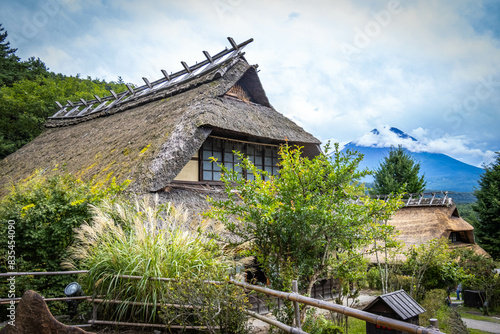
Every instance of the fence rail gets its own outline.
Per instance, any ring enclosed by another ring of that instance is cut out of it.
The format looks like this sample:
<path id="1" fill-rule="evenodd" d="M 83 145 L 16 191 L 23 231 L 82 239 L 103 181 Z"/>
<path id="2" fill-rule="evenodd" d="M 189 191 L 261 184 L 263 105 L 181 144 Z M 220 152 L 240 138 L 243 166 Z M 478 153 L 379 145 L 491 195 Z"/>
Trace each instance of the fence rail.
<path id="1" fill-rule="evenodd" d="M 270 296 L 339 313 L 381 326 L 388 327 L 409 333 L 422 334 L 444 334 L 438 330 L 432 329 L 381 316 L 349 307 L 325 301 L 303 296 L 296 292 L 289 293 L 275 290 L 265 287 L 253 285 L 248 283 L 230 279 L 227 283 L 233 284 L 247 290 L 255 291 Z M 92 325 L 102 324 L 103 325 L 115 325 L 134 326 L 164 328 L 176 328 L 205 329 L 201 326 L 173 326 L 157 324 L 118 322 L 120 321 L 106 321 L 97 319 L 97 308 L 96 303 L 117 302 L 121 301 L 113 300 L 98 299 L 94 292 L 93 296 L 67 297 L 47 298 L 46 301 L 57 300 L 66 300 L 85 299 L 93 303 L 93 318 L 87 322 Z M 244 313 L 286 331 L 290 333 L 308 334 L 297 327 L 292 327 L 249 310 L 245 310 Z M 67 275 L 89 273 L 85 270 L 79 271 L 53 272 L 31 272 L 9 273 L 0 273 L 0 277 L 35 275 Z M 143 276 L 119 275 L 118 277 L 129 279 L 143 279 Z M 148 277 L 149 280 L 171 281 L 173 279 L 157 277 Z M 213 284 L 222 284 L 225 282 L 215 281 L 206 281 L 206 283 Z M 0 299 L 1 303 L 8 301 L 14 300 L 18 301 L 20 298 L 13 299 Z M 168 304 L 174 307 L 184 307 L 188 305 Z M 83 327 L 88 325 L 74 325 L 74 327 Z"/>

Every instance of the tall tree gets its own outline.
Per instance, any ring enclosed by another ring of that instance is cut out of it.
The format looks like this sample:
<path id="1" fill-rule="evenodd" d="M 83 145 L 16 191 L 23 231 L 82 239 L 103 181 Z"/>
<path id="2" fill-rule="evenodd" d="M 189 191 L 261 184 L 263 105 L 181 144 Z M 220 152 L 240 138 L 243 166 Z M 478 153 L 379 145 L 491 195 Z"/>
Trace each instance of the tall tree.
<path id="1" fill-rule="evenodd" d="M 321 154 L 312 159 L 302 156 L 301 151 L 284 145 L 279 152 L 280 162 L 279 176 L 270 176 L 267 172 L 259 170 L 246 158 L 240 154 L 241 167 L 253 173 L 255 180 L 245 180 L 235 170 L 228 170 L 222 166 L 227 200 L 212 201 L 213 207 L 210 216 L 224 222 L 226 226 L 236 237 L 228 238 L 233 242 L 237 240 L 250 247 L 252 255 L 256 256 L 275 289 L 291 290 L 291 279 L 297 279 L 309 294 L 314 284 L 320 277 L 348 270 L 362 256 L 363 250 L 375 239 L 381 239 L 394 228 L 377 222 L 387 219 L 399 208 L 400 200 L 395 197 L 385 202 L 358 195 L 364 194 L 364 188 L 358 181 L 369 172 L 357 169 L 363 156 L 351 151 L 340 153 L 337 144 L 331 160 L 327 155 Z"/>
<path id="2" fill-rule="evenodd" d="M 493 258 L 500 259 L 500 152 L 496 152 L 497 156 L 495 162 L 488 166 L 483 167 L 485 171 L 482 175 L 479 182 L 479 187 L 474 193 L 477 199 L 477 201 L 473 208 L 478 214 L 478 219 L 475 225 L 475 234 L 480 244 Z"/>
<path id="3" fill-rule="evenodd" d="M 398 193 L 402 191 L 405 193 L 420 193 L 424 191 L 426 184 L 426 182 L 423 175 L 419 177 L 420 163 L 416 163 L 410 155 L 405 150 L 402 146 L 398 146 L 398 148 L 391 148 L 389 152 L 389 156 L 385 158 L 378 169 L 374 172 L 374 185 L 370 192 L 372 194 L 384 194 Z"/>
<path id="4" fill-rule="evenodd" d="M 20 62 L 20 58 L 15 55 L 15 52 L 18 50 L 10 47 L 10 42 L 7 41 L 8 34 L 0 23 L 0 87 L 5 86 L 9 86 L 22 77 L 22 73 L 24 70 L 24 64 Z"/>

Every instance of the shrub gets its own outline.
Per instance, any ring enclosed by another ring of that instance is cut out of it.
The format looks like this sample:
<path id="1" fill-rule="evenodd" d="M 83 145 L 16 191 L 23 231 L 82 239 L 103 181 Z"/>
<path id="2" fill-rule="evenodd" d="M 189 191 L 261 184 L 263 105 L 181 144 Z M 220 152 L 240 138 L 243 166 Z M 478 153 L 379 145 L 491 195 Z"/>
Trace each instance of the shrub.
<path id="1" fill-rule="evenodd" d="M 188 229 L 189 221 L 187 211 L 181 208 L 176 209 L 168 203 L 159 205 L 157 197 L 154 202 L 146 197 L 141 200 L 129 201 L 122 200 L 112 203 L 105 201 L 100 205 L 92 207 L 93 219 L 92 224 L 85 223 L 76 232 L 77 244 L 71 248 L 71 256 L 68 262 L 69 267 L 79 262 L 82 267 L 90 271 L 83 283 L 87 289 L 105 295 L 108 300 L 116 299 L 122 301 L 117 307 L 107 302 L 104 315 L 117 320 L 156 321 L 158 313 L 167 324 L 174 325 L 202 324 L 210 328 L 216 326 L 238 328 L 243 326 L 245 321 L 240 312 L 245 300 L 243 292 L 232 285 L 207 285 L 203 282 L 208 279 L 222 281 L 228 276 L 232 267 L 232 263 L 222 247 L 213 241 Z M 169 304 L 190 305 L 188 312 L 181 307 L 174 310 L 166 307 L 162 309 L 158 307 L 158 303 Z M 116 275 L 142 276 L 140 280 L 120 278 Z M 168 282 L 148 279 L 153 277 L 162 277 L 176 280 Z M 220 312 L 213 311 L 220 306 Z M 141 305 L 137 303 L 149 303 L 149 305 Z"/>
<path id="2" fill-rule="evenodd" d="M 118 185 L 113 181 L 109 187 L 82 181 L 71 174 L 64 174 L 46 177 L 38 172 L 28 179 L 12 186 L 10 193 L 0 201 L 0 258 L 6 259 L 0 262 L 0 268 L 2 272 L 16 271 L 20 272 L 27 271 L 32 272 L 57 271 L 61 270 L 60 262 L 67 256 L 66 248 L 71 245 L 74 239 L 72 230 L 90 218 L 89 204 L 97 204 L 104 198 L 113 197 L 126 188 L 128 182 Z M 47 297 L 61 296 L 65 285 L 76 277 L 60 276 L 23 276 L 16 278 L 16 295 L 21 296 L 25 290 L 32 289 Z M 9 221 L 13 221 L 15 228 L 14 240 L 15 248 L 9 250 L 15 250 L 15 265 L 11 266 L 7 261 L 8 243 L 8 235 L 7 231 Z M 0 288 L 0 295 L 5 297 L 7 285 L 3 284 Z"/>
<path id="3" fill-rule="evenodd" d="M 305 332 L 312 334 L 340 334 L 344 333 L 343 327 L 338 326 L 331 320 L 326 318 L 324 314 L 318 314 L 315 309 L 311 309 L 308 313 L 303 325 L 302 328 Z"/>
<path id="4" fill-rule="evenodd" d="M 422 307 L 427 311 L 420 315 L 419 318 L 420 325 L 426 327 L 430 325 L 430 319 L 435 317 L 438 321 L 439 329 L 446 333 L 463 334 L 467 334 L 467 329 L 460 316 L 456 311 L 446 305 L 447 291 L 440 289 L 434 289 L 436 290 L 431 290 L 426 293 L 422 302 L 421 303 Z"/>
<path id="5" fill-rule="evenodd" d="M 378 290 L 382 289 L 382 284 L 379 269 L 375 267 L 373 267 L 368 270 L 367 277 L 368 285 L 370 289 Z"/>

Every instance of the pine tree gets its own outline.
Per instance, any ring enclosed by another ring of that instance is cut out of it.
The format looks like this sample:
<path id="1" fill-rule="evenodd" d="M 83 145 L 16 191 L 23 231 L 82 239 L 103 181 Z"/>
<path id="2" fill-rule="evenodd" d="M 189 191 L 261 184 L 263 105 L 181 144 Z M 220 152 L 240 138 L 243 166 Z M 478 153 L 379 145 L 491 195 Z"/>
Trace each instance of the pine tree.
<path id="1" fill-rule="evenodd" d="M 10 86 L 21 77 L 24 71 L 25 64 L 20 62 L 20 58 L 15 55 L 16 49 L 12 49 L 9 42 L 7 40 L 8 34 L 0 23 L 0 87 L 5 86 Z"/>
<path id="2" fill-rule="evenodd" d="M 420 163 L 416 163 L 410 155 L 400 146 L 397 149 L 393 148 L 389 151 L 389 156 L 384 159 L 379 168 L 375 171 L 374 178 L 374 185 L 370 192 L 372 194 L 384 194 L 396 193 L 402 190 L 404 193 L 420 193 L 424 191 L 426 184 L 426 182 L 423 175 L 419 177 Z"/>
<path id="3" fill-rule="evenodd" d="M 494 259 L 500 259 L 500 152 L 496 152 L 497 155 L 496 160 L 493 164 L 484 167 L 485 171 L 479 182 L 479 188 L 474 193 L 478 201 L 473 205 L 473 209 L 478 213 L 478 220 L 475 226 L 475 234 L 479 243 Z"/>

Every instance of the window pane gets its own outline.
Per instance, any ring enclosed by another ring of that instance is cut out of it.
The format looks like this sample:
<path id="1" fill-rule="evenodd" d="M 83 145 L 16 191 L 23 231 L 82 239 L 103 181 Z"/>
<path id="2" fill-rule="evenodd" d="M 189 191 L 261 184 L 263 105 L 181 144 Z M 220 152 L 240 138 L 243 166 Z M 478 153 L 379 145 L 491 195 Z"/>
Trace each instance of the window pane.
<path id="1" fill-rule="evenodd" d="M 273 166 L 276 166 L 278 163 L 278 159 L 277 158 L 273 158 L 272 161 Z"/>
<path id="2" fill-rule="evenodd" d="M 221 174 L 220 172 L 214 172 L 213 175 L 213 180 L 220 180 Z"/>
<path id="3" fill-rule="evenodd" d="M 255 157 L 253 156 L 249 156 L 248 159 L 250 162 L 255 163 Z"/>
<path id="4" fill-rule="evenodd" d="M 272 158 L 268 157 L 265 157 L 265 166 L 272 166 Z"/>
<path id="5" fill-rule="evenodd" d="M 239 166 L 234 166 L 234 170 L 240 173 L 242 172 L 242 168 Z"/>
<path id="6" fill-rule="evenodd" d="M 224 163 L 224 165 L 227 169 L 232 170 L 234 166 L 234 164 L 232 163 Z"/>
<path id="7" fill-rule="evenodd" d="M 272 150 L 268 148 L 265 148 L 265 156 L 267 157 L 271 157 L 272 155 Z"/>
<path id="8" fill-rule="evenodd" d="M 230 152 L 225 152 L 224 155 L 224 162 L 233 162 L 233 154 Z"/>
<path id="9" fill-rule="evenodd" d="M 254 180 L 254 175 L 250 173 L 248 173 L 246 178 L 248 179 L 246 180 Z"/>
<path id="10" fill-rule="evenodd" d="M 255 158 L 255 162 L 254 164 L 260 168 L 262 168 L 262 157 L 260 156 L 256 156 Z"/>
<path id="11" fill-rule="evenodd" d="M 213 180 L 212 177 L 212 172 L 208 171 L 204 171 L 203 174 L 203 180 Z"/>
<path id="12" fill-rule="evenodd" d="M 203 160 L 209 160 L 211 156 L 212 157 L 213 156 L 212 151 L 209 150 L 207 151 L 204 150 L 203 153 Z"/>
<path id="13" fill-rule="evenodd" d="M 221 169 L 221 167 L 216 163 L 211 164 L 213 165 L 213 170 L 216 171 L 220 171 Z"/>
<path id="14" fill-rule="evenodd" d="M 269 173 L 270 174 L 272 174 L 272 167 L 265 167 L 265 171 Z"/>
<path id="15" fill-rule="evenodd" d="M 252 155 L 256 152 L 254 152 L 254 147 L 250 145 L 248 145 L 247 149 L 247 153 L 248 155 Z"/>
<path id="16" fill-rule="evenodd" d="M 206 170 L 212 170 L 213 165 L 214 164 L 209 161 L 203 161 L 203 169 Z"/>
<path id="17" fill-rule="evenodd" d="M 214 151 L 213 154 L 213 156 L 219 163 L 222 162 L 222 155 L 221 151 Z"/>
<path id="18" fill-rule="evenodd" d="M 273 175 L 279 175 L 279 168 L 275 167 L 273 167 Z"/>

